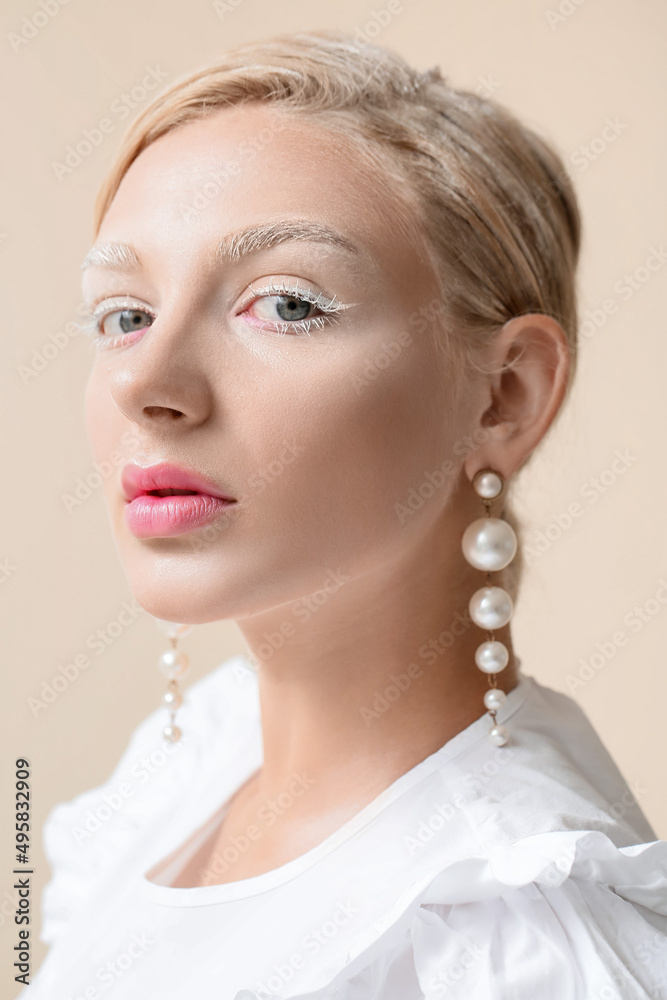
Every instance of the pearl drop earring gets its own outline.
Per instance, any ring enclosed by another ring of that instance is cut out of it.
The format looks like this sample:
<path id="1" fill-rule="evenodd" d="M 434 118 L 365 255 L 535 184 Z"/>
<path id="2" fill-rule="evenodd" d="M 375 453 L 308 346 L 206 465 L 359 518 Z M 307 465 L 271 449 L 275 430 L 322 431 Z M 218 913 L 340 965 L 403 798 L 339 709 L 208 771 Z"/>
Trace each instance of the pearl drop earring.
<path id="1" fill-rule="evenodd" d="M 163 729 L 163 737 L 173 743 L 178 742 L 182 735 L 181 729 L 175 724 L 176 713 L 183 703 L 183 697 L 179 689 L 179 682 L 185 675 L 189 668 L 189 659 L 186 654 L 178 650 L 178 641 L 191 631 L 192 626 L 156 619 L 161 630 L 166 633 L 170 643 L 170 648 L 161 654 L 159 660 L 160 668 L 167 679 L 167 689 L 163 697 L 163 703 L 169 712 L 169 722 Z"/>
<path id="2" fill-rule="evenodd" d="M 474 623 L 487 631 L 487 640 L 476 649 L 475 661 L 478 668 L 489 676 L 489 687 L 484 696 L 484 704 L 492 719 L 493 724 L 486 735 L 495 746 L 503 746 L 508 742 L 509 732 L 506 726 L 497 723 L 496 714 L 505 702 L 506 694 L 497 687 L 497 676 L 509 663 L 509 651 L 503 643 L 495 639 L 494 631 L 508 624 L 513 612 L 513 603 L 509 593 L 501 587 L 491 584 L 491 573 L 505 568 L 513 559 L 517 550 L 517 537 L 510 524 L 503 519 L 490 516 L 491 502 L 503 493 L 504 483 L 502 476 L 494 470 L 486 469 L 476 472 L 471 485 L 484 504 L 486 516 L 475 520 L 467 527 L 462 537 L 462 552 L 468 563 L 477 569 L 486 571 L 486 585 L 474 593 L 469 603 L 469 612 Z"/>

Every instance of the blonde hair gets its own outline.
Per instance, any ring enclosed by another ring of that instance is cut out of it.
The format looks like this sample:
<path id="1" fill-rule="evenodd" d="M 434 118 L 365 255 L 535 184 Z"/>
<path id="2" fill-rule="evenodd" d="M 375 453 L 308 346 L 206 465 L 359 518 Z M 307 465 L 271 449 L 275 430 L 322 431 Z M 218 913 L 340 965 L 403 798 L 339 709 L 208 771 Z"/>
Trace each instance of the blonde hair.
<path id="1" fill-rule="evenodd" d="M 413 209 L 416 230 L 421 234 L 442 292 L 443 348 L 469 366 L 502 325 L 516 315 L 537 312 L 556 318 L 567 336 L 571 356 L 569 394 L 577 358 L 577 318 L 575 276 L 582 232 L 577 199 L 561 158 L 548 143 L 493 100 L 450 85 L 437 67 L 419 73 L 397 54 L 342 32 L 321 30 L 287 35 L 238 47 L 223 54 L 218 62 L 180 79 L 161 93 L 131 124 L 95 203 L 95 235 L 127 169 L 145 148 L 165 133 L 224 108 L 250 102 L 272 102 L 291 112 L 309 115 L 353 141 L 366 160 L 401 183 L 396 193 Z M 520 553 L 506 571 L 506 587 L 516 596 L 521 570 Z M 518 531 L 518 523 L 505 498 L 502 514 Z"/>

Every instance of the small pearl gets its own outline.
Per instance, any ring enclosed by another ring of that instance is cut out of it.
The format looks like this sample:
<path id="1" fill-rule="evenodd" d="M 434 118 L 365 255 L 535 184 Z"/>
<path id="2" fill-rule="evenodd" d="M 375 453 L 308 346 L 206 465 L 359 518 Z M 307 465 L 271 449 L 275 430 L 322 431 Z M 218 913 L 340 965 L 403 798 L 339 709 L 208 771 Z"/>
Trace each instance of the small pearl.
<path id="1" fill-rule="evenodd" d="M 499 495 L 502 491 L 503 483 L 499 475 L 491 470 L 478 475 L 474 482 L 474 488 L 477 495 L 484 499 L 492 499 Z"/>
<path id="2" fill-rule="evenodd" d="M 509 652 L 506 646 L 500 641 L 496 640 L 482 643 L 477 649 L 475 655 L 475 662 L 479 669 L 488 674 L 497 673 L 504 669 L 509 661 Z"/>
<path id="3" fill-rule="evenodd" d="M 475 592 L 469 601 L 469 613 L 474 623 L 484 629 L 491 630 L 501 628 L 510 621 L 513 611 L 513 605 L 510 595 L 502 587 L 492 586 L 482 588 Z"/>
<path id="4" fill-rule="evenodd" d="M 164 736 L 168 741 L 176 743 L 181 737 L 182 733 L 179 727 L 174 725 L 169 725 L 164 728 L 163 733 Z"/>
<path id="5" fill-rule="evenodd" d="M 497 688 L 489 688 L 484 695 L 484 704 L 487 709 L 496 711 L 502 707 L 506 700 L 506 693 Z"/>
<path id="6" fill-rule="evenodd" d="M 189 665 L 189 659 L 185 653 L 171 649 L 166 651 L 161 654 L 159 661 L 160 668 L 168 679 L 175 679 L 184 675 L 188 669 Z"/>
<path id="7" fill-rule="evenodd" d="M 487 735 L 490 741 L 497 746 L 503 746 L 508 742 L 509 736 L 509 730 L 503 725 L 494 725 L 489 730 Z"/>
<path id="8" fill-rule="evenodd" d="M 156 618 L 154 620 L 162 632 L 169 638 L 181 638 L 186 635 L 191 631 L 192 627 L 191 625 L 172 622 Z"/>
<path id="9" fill-rule="evenodd" d="M 462 548 L 465 559 L 475 568 L 487 571 L 496 571 L 505 568 L 515 556 L 518 544 L 515 532 L 507 521 L 499 518 L 488 517 L 477 519 L 470 524 L 462 536 Z"/>
<path id="10" fill-rule="evenodd" d="M 163 697 L 163 701 L 164 705 L 174 711 L 181 707 L 183 703 L 183 698 L 180 692 L 168 690 Z"/>

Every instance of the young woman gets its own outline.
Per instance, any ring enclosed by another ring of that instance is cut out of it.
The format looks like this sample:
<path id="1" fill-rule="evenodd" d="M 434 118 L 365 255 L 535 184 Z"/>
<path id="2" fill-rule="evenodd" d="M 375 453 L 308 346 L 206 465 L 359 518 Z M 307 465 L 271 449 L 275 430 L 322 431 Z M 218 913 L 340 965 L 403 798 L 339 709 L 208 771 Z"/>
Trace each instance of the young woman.
<path id="1" fill-rule="evenodd" d="M 116 452 L 124 457 L 105 489 L 119 552 L 138 603 L 169 626 L 166 705 L 140 724 L 107 783 L 52 810 L 44 838 L 54 874 L 44 894 L 42 938 L 53 947 L 28 992 L 31 998 L 127 998 L 409 1000 L 446 996 L 476 1000 L 643 1000 L 667 996 L 667 843 L 659 841 L 589 721 L 573 701 L 522 672 L 509 625 L 518 590 L 521 550 L 509 498 L 513 478 L 544 438 L 568 395 L 576 362 L 575 271 L 581 234 L 577 203 L 561 161 L 548 145 L 497 104 L 449 85 L 436 69 L 419 74 L 395 54 L 334 32 L 312 32 L 242 47 L 160 94 L 132 125 L 98 200 L 94 245 L 84 260 L 83 289 L 97 351 L 86 396 L 87 426 L 97 462 Z M 237 621 L 249 648 L 180 693 L 187 662 L 178 641 L 190 625 L 222 619 Z"/>

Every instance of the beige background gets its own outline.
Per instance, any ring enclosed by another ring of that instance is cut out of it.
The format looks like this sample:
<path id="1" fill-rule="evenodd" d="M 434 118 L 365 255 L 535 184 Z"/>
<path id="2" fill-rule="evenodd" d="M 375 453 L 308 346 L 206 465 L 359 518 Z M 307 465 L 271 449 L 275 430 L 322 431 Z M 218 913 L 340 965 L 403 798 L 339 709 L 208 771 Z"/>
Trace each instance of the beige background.
<path id="1" fill-rule="evenodd" d="M 438 63 L 453 82 L 492 94 L 553 140 L 570 165 L 582 203 L 585 237 L 580 289 L 585 328 L 576 390 L 556 429 L 521 484 L 526 543 L 544 550 L 530 560 L 515 623 L 515 642 L 526 672 L 562 692 L 601 642 L 616 651 L 574 692 L 630 783 L 659 837 L 667 837 L 665 758 L 667 571 L 665 413 L 667 348 L 663 316 L 667 267 L 641 270 L 653 249 L 667 246 L 665 214 L 664 56 L 666 8 L 657 0 L 511 0 L 406 0 L 375 39 L 424 69 Z M 4 440 L 0 588 L 5 686 L 1 793 L 13 803 L 13 760 L 25 755 L 32 763 L 35 970 L 45 950 L 37 940 L 40 893 L 50 873 L 40 847 L 41 826 L 51 806 L 105 780 L 138 722 L 158 704 L 164 687 L 155 662 L 164 640 L 144 612 L 37 718 L 27 701 L 82 649 L 90 633 L 114 620 L 131 593 L 116 557 L 100 489 L 69 513 L 61 498 L 93 470 L 84 431 L 81 400 L 91 356 L 81 336 L 51 339 L 73 320 L 79 299 L 78 266 L 91 241 L 92 201 L 124 129 L 113 103 L 140 83 L 148 68 L 159 66 L 170 81 L 239 42 L 306 27 L 362 28 L 387 4 L 340 0 L 319 3 L 236 0 L 218 13 L 211 2 L 69 0 L 16 51 L 11 39 L 40 8 L 38 0 L 4 0 L 2 21 L 5 156 L 0 223 L 2 302 L 1 425 Z M 199 625 L 187 641 L 195 680 L 244 645 L 235 624 Z M 0 874 L 1 996 L 17 994 L 6 971 L 15 937 L 12 910 L 13 831 L 3 823 Z M 104 117 L 111 117 L 116 127 L 69 175 L 57 180 L 51 165 Z M 634 631 L 625 616 L 645 604 L 647 620 Z M 568 528 L 557 527 L 575 501 L 581 512 Z M 610 472 L 617 450 L 630 456 L 622 472 Z M 629 638 L 621 649 L 612 644 L 619 629 Z M 602 475 L 604 493 L 592 485 Z"/>

